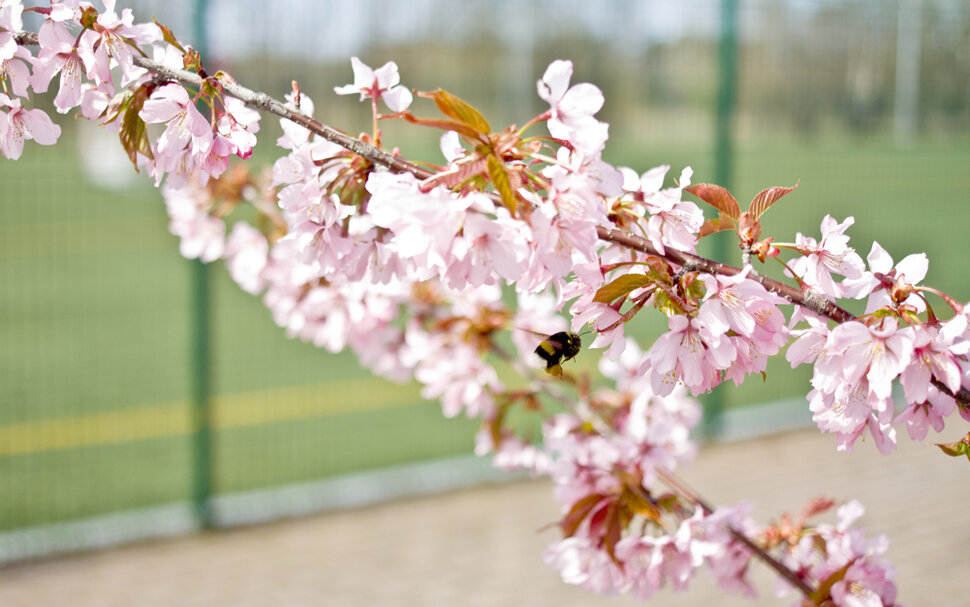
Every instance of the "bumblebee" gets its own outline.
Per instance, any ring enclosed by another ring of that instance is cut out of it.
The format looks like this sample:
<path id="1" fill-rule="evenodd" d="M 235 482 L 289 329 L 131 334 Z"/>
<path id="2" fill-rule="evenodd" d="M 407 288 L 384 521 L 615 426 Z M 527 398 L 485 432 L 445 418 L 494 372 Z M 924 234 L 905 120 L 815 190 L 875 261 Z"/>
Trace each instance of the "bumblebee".
<path id="1" fill-rule="evenodd" d="M 571 332 L 561 331 L 546 337 L 534 351 L 546 364 L 546 372 L 555 376 L 562 377 L 563 373 L 561 364 L 575 358 L 581 350 L 582 344 L 580 335 Z"/>

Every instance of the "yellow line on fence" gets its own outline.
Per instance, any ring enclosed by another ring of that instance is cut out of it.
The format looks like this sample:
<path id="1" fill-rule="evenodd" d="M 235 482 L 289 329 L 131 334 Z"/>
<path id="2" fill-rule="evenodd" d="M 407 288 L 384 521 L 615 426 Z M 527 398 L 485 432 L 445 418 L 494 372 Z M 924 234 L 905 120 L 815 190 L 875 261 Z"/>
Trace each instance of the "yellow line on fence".
<path id="1" fill-rule="evenodd" d="M 359 378 L 316 384 L 221 396 L 213 399 L 213 426 L 218 430 L 404 406 L 420 402 L 417 385 L 400 386 L 371 378 Z M 0 456 L 5 456 L 117 443 L 188 434 L 193 429 L 190 404 L 183 402 L 172 402 L 123 409 L 40 420 L 0 426 Z"/>

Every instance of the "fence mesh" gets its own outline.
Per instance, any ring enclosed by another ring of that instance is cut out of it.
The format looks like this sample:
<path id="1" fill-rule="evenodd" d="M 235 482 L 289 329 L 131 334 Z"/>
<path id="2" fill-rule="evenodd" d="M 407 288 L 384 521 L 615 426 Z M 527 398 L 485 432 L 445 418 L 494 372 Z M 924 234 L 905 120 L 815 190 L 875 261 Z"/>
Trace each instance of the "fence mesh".
<path id="1" fill-rule="evenodd" d="M 81 145 L 28 146 L 20 162 L 0 161 L 0 532 L 190 499 L 196 461 L 192 456 L 190 263 L 179 257 L 158 193 L 97 130 L 63 116 L 64 139 Z M 766 217 L 767 232 L 791 241 L 796 230 L 817 236 L 822 215 L 859 218 L 851 233 L 863 256 L 875 238 L 896 258 L 926 250 L 931 260 L 929 282 L 966 301 L 970 290 L 963 268 L 969 187 L 963 179 L 970 155 L 970 7 L 957 1 L 740 1 L 732 188 L 742 202 L 764 187 L 800 183 L 797 193 Z M 600 116 L 611 123 L 607 160 L 644 171 L 654 165 L 694 166 L 696 182 L 714 180 L 713 142 L 721 3 L 713 0 L 584 2 L 539 1 L 287 2 L 215 1 L 209 3 L 210 68 L 227 70 L 249 87 L 282 97 L 294 78 L 317 103 L 317 118 L 354 134 L 368 128 L 367 106 L 332 95 L 333 87 L 352 81 L 348 56 L 357 55 L 373 66 L 395 59 L 405 85 L 424 90 L 442 87 L 478 106 L 494 125 L 525 122 L 543 109 L 534 82 L 553 58 L 574 60 L 575 81 L 595 82 L 608 100 Z M 266 488 L 471 451 L 474 423 L 443 419 L 435 404 L 422 402 L 415 386 L 400 387 L 367 377 L 353 360 L 286 339 L 257 299 L 242 294 L 217 266 L 212 275 L 213 489 L 217 495 Z M 768 382 L 724 393 L 728 407 L 805 394 L 808 374 L 772 365 Z M 127 2 L 141 21 L 155 15 L 187 41 L 194 13 L 188 3 Z M 384 135 L 413 159 L 438 160 L 437 135 L 389 124 Z M 274 119 L 265 118 L 261 140 L 268 149 L 278 130 Z M 632 328 L 647 341 L 656 335 L 656 325 Z M 417 104 L 418 113 L 433 114 L 432 106 Z"/>

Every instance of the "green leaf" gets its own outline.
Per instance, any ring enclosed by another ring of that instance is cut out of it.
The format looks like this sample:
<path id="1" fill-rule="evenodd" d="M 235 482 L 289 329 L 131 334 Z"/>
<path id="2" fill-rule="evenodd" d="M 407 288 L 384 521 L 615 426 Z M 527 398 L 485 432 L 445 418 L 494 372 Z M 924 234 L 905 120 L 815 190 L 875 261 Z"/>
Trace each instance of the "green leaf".
<path id="1" fill-rule="evenodd" d="M 736 221 L 740 217 L 741 213 L 738 203 L 728 190 L 718 185 L 701 183 L 693 185 L 685 188 L 686 191 L 696 196 Z"/>
<path id="2" fill-rule="evenodd" d="M 423 95 L 432 98 L 441 112 L 451 118 L 481 134 L 486 135 L 491 132 L 490 125 L 477 109 L 459 98 L 441 89 Z"/>
<path id="3" fill-rule="evenodd" d="M 500 159 L 491 153 L 487 158 L 487 170 L 490 178 L 496 190 L 500 195 L 504 206 L 515 216 L 517 201 L 504 165 Z"/>
<path id="4" fill-rule="evenodd" d="M 681 313 L 681 310 L 679 304 L 670 298 L 666 291 L 658 288 L 654 295 L 653 306 L 659 311 L 663 312 L 668 318 Z"/>
<path id="5" fill-rule="evenodd" d="M 797 181 L 794 186 L 788 187 L 773 187 L 765 189 L 755 196 L 750 205 L 748 211 L 757 221 L 775 202 L 798 187 Z"/>
<path id="6" fill-rule="evenodd" d="M 599 288 L 594 297 L 593 301 L 601 303 L 611 303 L 618 299 L 627 295 L 632 291 L 652 284 L 655 281 L 642 274 L 626 274 L 618 277 L 609 283 Z"/>

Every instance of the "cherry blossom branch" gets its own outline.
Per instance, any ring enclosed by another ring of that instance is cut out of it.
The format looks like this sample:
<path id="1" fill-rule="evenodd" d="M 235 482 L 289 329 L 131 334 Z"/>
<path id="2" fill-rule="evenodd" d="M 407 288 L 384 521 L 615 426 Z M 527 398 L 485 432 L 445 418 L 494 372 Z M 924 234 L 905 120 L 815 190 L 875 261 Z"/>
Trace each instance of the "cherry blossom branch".
<path id="1" fill-rule="evenodd" d="M 387 167 L 391 171 L 411 174 L 420 179 L 426 179 L 434 175 L 432 171 L 418 166 L 340 131 L 285 105 L 266 93 L 254 91 L 235 82 L 220 81 L 224 91 L 251 106 L 297 123 L 324 138 L 376 164 Z M 598 226 L 597 233 L 599 238 L 631 249 L 665 258 L 690 270 L 699 270 L 714 275 L 737 275 L 742 269 L 689 253 L 670 248 L 662 255 L 647 239 L 621 230 Z M 857 320 L 856 316 L 834 303 L 810 290 L 804 291 L 760 274 L 753 274 L 749 277 L 793 304 L 801 306 L 839 323 Z M 134 55 L 134 64 L 166 78 L 199 88 L 204 80 L 196 74 L 183 70 L 169 68 L 146 57 Z M 955 395 L 941 382 L 934 377 L 933 384 L 945 393 L 952 394 L 957 401 L 970 406 L 970 391 L 962 387 Z"/>
<path id="2" fill-rule="evenodd" d="M 394 172 L 411 174 L 420 179 L 426 179 L 434 175 L 432 171 L 416 165 L 288 107 L 267 93 L 252 90 L 235 82 L 230 78 L 207 78 L 211 82 L 215 82 L 226 93 L 253 107 L 289 120 L 375 164 L 383 166 Z M 689 253 L 669 248 L 661 255 L 647 239 L 621 230 L 598 226 L 597 233 L 599 239 L 648 254 L 664 258 L 681 266 L 689 271 L 698 270 L 714 275 L 737 275 L 742 269 Z M 810 290 L 803 290 L 753 272 L 748 277 L 758 282 L 768 290 L 784 298 L 793 304 L 801 306 L 838 323 L 859 320 L 856 316 L 832 302 Z M 207 79 L 187 70 L 171 68 L 139 54 L 132 54 L 134 64 L 155 74 L 163 79 L 182 83 L 197 89 L 202 87 Z M 963 406 L 970 406 L 970 390 L 962 386 L 955 394 L 935 376 L 931 383 L 941 391 L 952 396 Z M 37 34 L 25 31 L 14 34 L 15 41 L 21 45 L 38 45 Z"/>
<path id="3" fill-rule="evenodd" d="M 816 591 L 808 583 L 788 567 L 755 543 L 744 534 L 730 525 L 725 525 L 734 538 L 743 544 L 774 570 L 807 598 L 811 598 Z M 659 478 L 675 490 L 696 504 L 707 513 L 711 513 L 715 511 L 706 501 L 674 475 L 657 467 L 656 472 Z"/>

